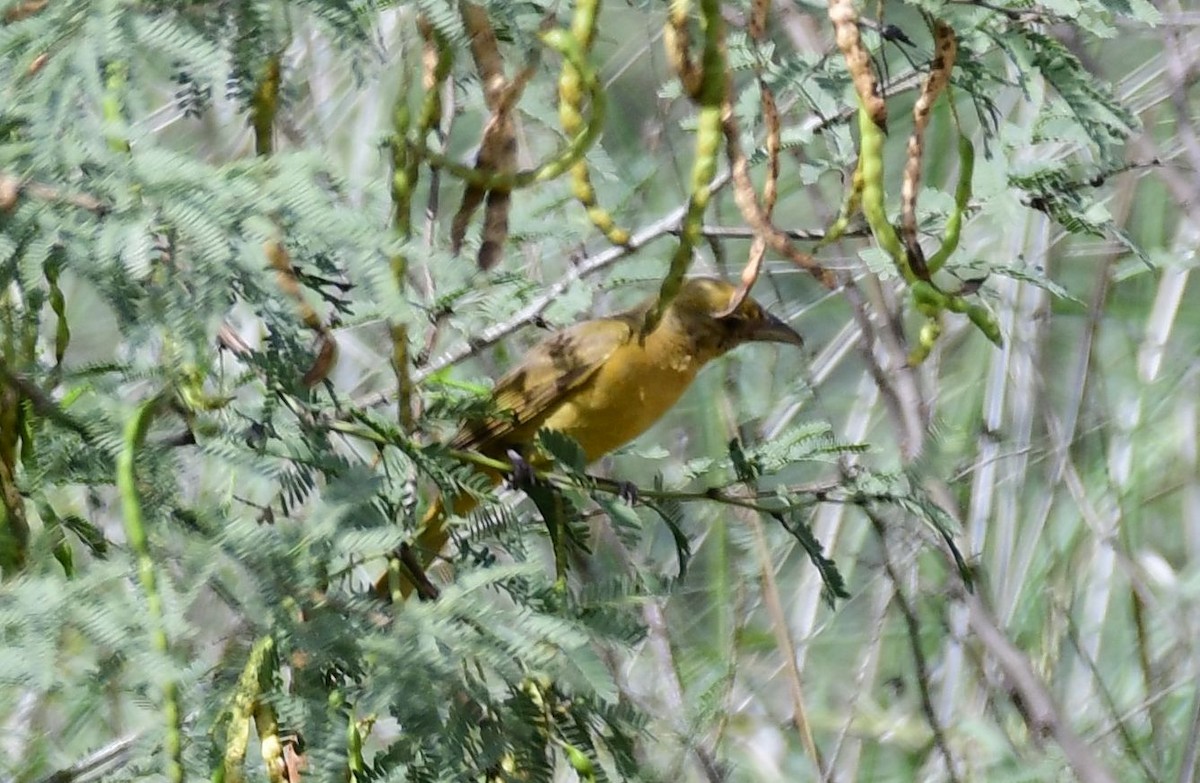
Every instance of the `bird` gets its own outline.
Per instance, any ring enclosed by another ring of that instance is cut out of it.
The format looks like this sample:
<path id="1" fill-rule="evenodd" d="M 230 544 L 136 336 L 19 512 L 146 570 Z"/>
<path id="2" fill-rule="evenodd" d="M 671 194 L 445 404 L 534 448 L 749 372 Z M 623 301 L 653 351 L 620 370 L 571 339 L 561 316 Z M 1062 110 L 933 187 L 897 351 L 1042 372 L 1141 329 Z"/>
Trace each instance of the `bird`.
<path id="1" fill-rule="evenodd" d="M 657 304 L 657 295 L 622 313 L 586 320 L 553 333 L 528 350 L 518 364 L 494 383 L 490 415 L 466 420 L 449 443 L 451 449 L 473 451 L 493 459 L 508 459 L 512 453 L 525 457 L 539 430 L 556 430 L 576 440 L 588 464 L 641 435 L 673 407 L 705 365 L 742 344 L 753 341 L 803 346 L 802 335 L 747 295 L 730 311 L 736 288 L 728 282 L 707 276 L 687 279 L 648 333 L 643 334 L 648 315 Z M 424 579 L 423 571 L 441 551 L 449 538 L 445 500 L 439 497 L 429 506 L 407 555 L 416 557 L 420 574 L 401 568 L 398 583 L 387 572 L 375 583 L 374 593 L 381 598 L 407 597 L 417 586 L 413 579 Z M 477 504 L 473 497 L 462 495 L 449 503 L 453 514 L 465 515 Z M 487 474 L 498 484 L 500 473 Z"/>

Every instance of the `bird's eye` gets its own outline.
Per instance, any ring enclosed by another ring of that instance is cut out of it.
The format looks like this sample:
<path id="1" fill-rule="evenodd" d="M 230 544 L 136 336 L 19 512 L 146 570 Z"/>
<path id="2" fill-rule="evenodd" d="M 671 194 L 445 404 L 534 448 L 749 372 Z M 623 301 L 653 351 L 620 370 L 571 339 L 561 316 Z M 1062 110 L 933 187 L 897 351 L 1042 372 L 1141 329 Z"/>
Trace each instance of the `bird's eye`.
<path id="1" fill-rule="evenodd" d="M 745 314 L 740 309 L 723 316 L 718 319 L 725 323 L 733 325 L 743 323 L 747 320 Z"/>
<path id="2" fill-rule="evenodd" d="M 740 334 L 747 330 L 747 320 L 744 313 L 739 310 L 721 318 L 719 322 L 725 332 L 732 337 Z"/>

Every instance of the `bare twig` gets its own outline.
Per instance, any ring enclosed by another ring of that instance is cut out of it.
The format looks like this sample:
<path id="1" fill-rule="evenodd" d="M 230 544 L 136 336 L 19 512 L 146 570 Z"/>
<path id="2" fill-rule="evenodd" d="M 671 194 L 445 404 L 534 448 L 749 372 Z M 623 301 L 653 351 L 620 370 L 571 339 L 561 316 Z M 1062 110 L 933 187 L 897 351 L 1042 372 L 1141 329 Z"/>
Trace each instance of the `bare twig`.
<path id="1" fill-rule="evenodd" d="M 895 600 L 904 618 L 917 676 L 917 683 L 923 711 L 932 733 L 934 741 L 944 759 L 949 780 L 955 783 L 959 780 L 953 755 L 943 727 L 934 707 L 931 694 L 931 676 L 920 638 L 920 624 L 914 608 L 904 592 L 900 575 L 889 553 L 886 526 L 881 516 L 872 509 L 864 507 L 864 511 L 875 529 L 880 545 L 884 567 L 893 586 Z"/>
<path id="2" fill-rule="evenodd" d="M 826 768 L 815 742 L 805 703 L 795 647 L 791 637 L 775 577 L 773 561 L 767 543 L 764 528 L 757 515 L 746 513 L 743 518 L 750 528 L 753 535 L 763 583 L 763 598 L 767 608 L 780 652 L 784 660 L 784 669 L 793 706 L 793 720 L 805 750 L 819 774 L 824 775 Z"/>
<path id="3" fill-rule="evenodd" d="M 650 647 L 658 661 L 671 713 L 676 716 L 677 721 L 682 722 L 684 713 L 683 690 L 676 668 L 662 609 L 656 602 L 651 600 L 646 602 L 643 608 L 643 616 L 647 625 Z M 694 743 L 692 747 L 700 767 L 709 783 L 720 783 L 726 780 L 727 776 L 706 748 Z M 682 735 L 686 737 L 685 727 L 679 726 Z"/>
<path id="4" fill-rule="evenodd" d="M 1200 171 L 1200 136 L 1194 124 L 1190 102 L 1187 92 L 1189 65 L 1184 59 L 1183 50 L 1178 31 L 1169 26 L 1163 26 L 1162 31 L 1166 71 L 1171 88 L 1170 97 L 1176 116 L 1175 134 L 1180 140 L 1193 171 Z"/>
<path id="5" fill-rule="evenodd" d="M 1100 762 L 1091 749 L 1072 729 L 1042 680 L 1034 671 L 1027 656 L 1008 639 L 979 595 L 960 584 L 958 590 L 960 598 L 968 608 L 968 624 L 975 636 L 999 666 L 1015 695 L 1014 701 L 1034 736 L 1050 736 L 1060 747 L 1079 780 L 1091 783 L 1116 783 L 1116 779 Z"/>
<path id="6" fill-rule="evenodd" d="M 1111 716 L 1117 733 L 1123 742 L 1127 753 L 1135 760 L 1145 776 L 1144 780 L 1156 783 L 1163 779 L 1152 770 L 1138 747 L 1138 742 L 1134 737 L 1126 718 L 1121 715 L 1114 696 L 1105 683 L 1094 658 L 1081 642 L 1076 624 L 1068 618 L 1068 636 L 1076 653 L 1088 668 L 1097 684 L 1098 691 Z"/>
<path id="7" fill-rule="evenodd" d="M 868 306 L 867 298 L 858 284 L 851 280 L 843 284 L 842 291 L 860 328 L 863 355 L 868 370 L 878 386 L 885 405 L 895 423 L 903 458 L 907 462 L 915 460 L 923 453 L 927 435 L 927 403 L 921 393 L 915 371 L 904 360 L 904 349 L 895 331 L 887 308 Z M 881 357 L 891 357 L 890 366 L 885 367 Z"/>
<path id="8" fill-rule="evenodd" d="M 107 772 L 104 768 L 115 763 L 119 767 L 127 763 L 133 748 L 142 737 L 142 733 L 133 733 L 120 738 L 100 748 L 69 767 L 55 772 L 41 779 L 38 783 L 77 783 L 99 777 Z"/>
<path id="9" fill-rule="evenodd" d="M 757 235 L 755 229 L 750 227 L 706 225 L 701 228 L 701 236 L 712 239 L 754 239 Z M 779 229 L 782 234 L 788 238 L 801 241 L 819 241 L 825 237 L 825 231 L 798 229 Z M 864 228 L 844 232 L 841 236 L 850 237 L 863 237 L 868 235 L 868 231 Z M 679 228 L 674 228 L 668 233 L 677 234 Z"/>
<path id="10" fill-rule="evenodd" d="M 68 413 L 55 401 L 44 392 L 34 383 L 20 374 L 10 372 L 3 362 L 0 362 L 0 383 L 16 390 L 22 399 L 28 400 L 37 414 L 79 435 L 86 443 L 95 444 L 95 436 L 87 427 L 85 423 Z"/>
<path id="11" fill-rule="evenodd" d="M 1181 761 L 1179 783 L 1195 783 L 1200 759 L 1200 686 L 1197 686 L 1193 695 L 1193 705 L 1184 752 Z"/>
<path id="12" fill-rule="evenodd" d="M 25 195 L 41 201 L 64 203 L 101 215 L 107 212 L 110 207 L 96 198 L 88 194 L 68 193 L 52 186 L 41 183 L 24 181 L 18 177 L 0 172 L 0 211 L 7 211 L 14 207 L 20 196 Z"/>

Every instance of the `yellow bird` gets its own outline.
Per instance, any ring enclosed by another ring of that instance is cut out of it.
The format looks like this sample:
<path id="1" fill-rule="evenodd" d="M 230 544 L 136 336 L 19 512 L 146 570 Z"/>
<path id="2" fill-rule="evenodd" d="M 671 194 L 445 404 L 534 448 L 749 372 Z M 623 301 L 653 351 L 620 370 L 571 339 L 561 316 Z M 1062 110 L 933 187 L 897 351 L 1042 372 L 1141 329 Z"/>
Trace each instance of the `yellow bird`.
<path id="1" fill-rule="evenodd" d="M 465 422 L 450 444 L 453 449 L 476 451 L 490 458 L 505 459 L 509 450 L 525 453 L 540 428 L 557 430 L 575 439 L 589 463 L 639 436 L 672 407 L 707 363 L 745 342 L 770 342 L 803 345 L 801 335 L 747 296 L 730 314 L 722 315 L 733 298 L 735 286 L 717 279 L 697 278 L 686 281 L 653 330 L 643 338 L 640 333 L 655 297 L 626 312 L 582 322 L 554 333 L 530 349 L 518 365 L 498 380 L 492 394 L 495 409 L 504 415 Z M 431 505 L 410 551 L 423 569 L 439 554 L 448 539 L 445 509 L 440 498 Z M 453 513 L 463 515 L 476 505 L 472 497 L 459 497 L 453 504 Z M 375 593 L 384 599 L 392 594 L 388 573 L 375 583 Z M 415 587 L 402 568 L 398 586 L 401 597 L 407 597 Z"/>

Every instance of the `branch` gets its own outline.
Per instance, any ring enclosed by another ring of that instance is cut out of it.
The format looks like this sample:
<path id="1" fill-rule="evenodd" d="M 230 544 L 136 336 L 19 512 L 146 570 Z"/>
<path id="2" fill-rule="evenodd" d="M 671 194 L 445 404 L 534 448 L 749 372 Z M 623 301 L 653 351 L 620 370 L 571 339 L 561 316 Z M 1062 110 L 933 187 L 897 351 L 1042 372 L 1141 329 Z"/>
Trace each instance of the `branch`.
<path id="1" fill-rule="evenodd" d="M 703 746 L 684 723 L 685 708 L 682 685 L 671 646 L 665 617 L 661 607 L 655 600 L 648 600 L 643 607 L 643 617 L 647 626 L 648 646 L 660 666 L 662 677 L 661 683 L 666 692 L 669 709 L 675 716 L 676 726 L 680 736 L 695 754 L 700 767 L 708 783 L 720 783 L 729 777 L 708 747 Z"/>
<path id="2" fill-rule="evenodd" d="M 436 372 L 476 354 L 536 319 L 575 282 L 605 269 L 655 240 L 678 231 L 686 207 L 680 207 L 633 234 L 627 245 L 607 248 L 573 266 L 567 274 L 549 286 L 543 294 L 518 311 L 506 321 L 486 329 L 469 343 L 457 347 L 435 359 L 429 366 L 414 374 L 414 382 L 418 383 Z M 729 173 L 721 173 L 714 178 L 710 186 L 714 191 L 729 182 Z"/>
<path id="3" fill-rule="evenodd" d="M 41 779 L 38 783 L 77 783 L 105 774 L 97 771 L 111 764 L 117 764 L 119 769 L 128 763 L 133 746 L 143 737 L 140 732 L 126 735 L 100 748 L 69 767 L 55 772 Z"/>
<path id="4" fill-rule="evenodd" d="M 915 666 L 922 709 L 933 736 L 934 743 L 943 757 L 946 767 L 947 776 L 952 783 L 957 783 L 960 779 L 957 773 L 955 762 L 945 731 L 938 717 L 933 703 L 930 684 L 931 680 L 929 665 L 921 645 L 920 634 L 920 623 L 915 609 L 902 588 L 902 578 L 891 557 L 888 547 L 886 525 L 879 514 L 864 506 L 863 511 L 871 522 L 880 543 L 882 561 L 893 588 L 893 596 L 903 616 Z"/>
<path id="5" fill-rule="evenodd" d="M 519 470 L 528 471 L 529 479 L 551 484 L 560 489 L 574 488 L 595 491 L 624 498 L 694 502 L 709 501 L 754 511 L 776 517 L 792 508 L 795 504 L 767 505 L 758 501 L 777 500 L 782 496 L 802 497 L 809 502 L 866 506 L 873 503 L 901 503 L 907 498 L 887 491 L 866 491 L 855 485 L 850 477 L 803 483 L 770 490 L 746 491 L 740 481 L 694 490 L 673 490 L 645 488 L 626 482 L 584 474 L 570 475 L 523 465 Z M 360 423 L 332 420 L 325 422 L 329 430 L 365 440 L 377 446 L 394 446 L 408 452 L 420 447 L 387 425 L 364 421 L 360 415 Z M 448 449 L 446 455 L 464 464 L 505 477 L 513 475 L 517 469 L 509 460 L 497 459 L 472 451 Z M 281 454 L 276 456 L 286 459 L 295 459 Z"/>
<path id="6" fill-rule="evenodd" d="M 29 400 L 35 413 L 79 435 L 88 445 L 95 445 L 95 437 L 83 421 L 77 419 L 67 412 L 35 384 L 23 375 L 10 372 L 3 362 L 0 362 L 0 383 L 15 389 L 23 399 Z"/>
<path id="7" fill-rule="evenodd" d="M 1086 743 L 1071 729 L 1044 683 L 1034 671 L 1026 655 L 1007 638 L 978 594 L 970 591 L 960 584 L 958 597 L 968 609 L 968 622 L 977 639 L 991 655 L 1005 676 L 1016 697 L 1014 701 L 1034 736 L 1051 736 L 1059 745 L 1079 780 L 1095 783 L 1116 783 L 1116 779 L 1100 762 Z"/>
<path id="8" fill-rule="evenodd" d="M 754 239 L 758 235 L 753 227 L 706 225 L 701 227 L 700 234 L 706 238 L 715 239 Z M 802 229 L 779 229 L 780 233 L 790 239 L 802 241 L 820 241 L 826 237 L 826 232 L 822 231 Z M 840 236 L 859 237 L 864 237 L 869 234 L 865 228 L 861 228 L 845 232 Z M 679 228 L 669 231 L 673 234 L 679 234 Z"/>
<path id="9" fill-rule="evenodd" d="M 26 195 L 40 201 L 56 202 L 72 205 L 100 215 L 104 214 L 111 208 L 95 197 L 85 194 L 66 193 L 52 186 L 35 182 L 27 182 L 13 175 L 0 172 L 0 212 L 7 212 L 14 208 L 20 196 Z"/>
<path id="10" fill-rule="evenodd" d="M 824 778 L 832 768 L 824 761 L 813 737 L 811 721 L 807 713 L 800 674 L 797 664 L 796 646 L 791 636 L 787 619 L 780 596 L 779 586 L 775 578 L 774 565 L 762 523 L 758 518 L 747 514 L 745 520 L 753 534 L 755 551 L 759 561 L 763 600 L 770 618 L 776 641 L 783 660 L 782 668 L 785 673 L 793 709 L 793 722 L 798 733 L 801 744 L 818 774 Z"/>

